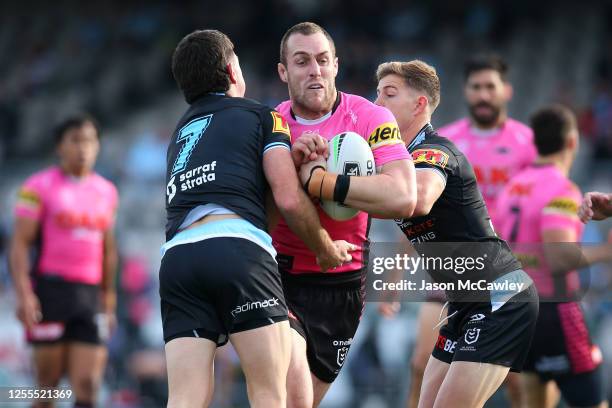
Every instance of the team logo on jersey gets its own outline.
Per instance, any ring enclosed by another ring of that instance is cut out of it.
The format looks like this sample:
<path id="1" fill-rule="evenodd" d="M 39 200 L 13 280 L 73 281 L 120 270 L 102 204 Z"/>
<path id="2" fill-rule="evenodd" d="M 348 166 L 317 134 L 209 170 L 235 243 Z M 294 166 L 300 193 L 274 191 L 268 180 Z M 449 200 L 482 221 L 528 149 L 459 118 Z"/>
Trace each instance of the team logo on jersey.
<path id="1" fill-rule="evenodd" d="M 478 339 L 479 338 L 480 328 L 472 328 L 467 330 L 464 336 L 464 339 L 466 344 L 471 344 L 475 343 Z"/>
<path id="2" fill-rule="evenodd" d="M 275 111 L 272 111 L 271 113 L 273 121 L 273 125 L 272 130 L 274 132 L 283 133 L 290 137 L 291 137 L 289 126 L 287 122 L 281 114 Z"/>
<path id="3" fill-rule="evenodd" d="M 441 150 L 435 149 L 418 149 L 412 152 L 414 164 L 422 163 L 426 163 L 444 169 L 448 163 L 449 155 Z"/>
<path id="4" fill-rule="evenodd" d="M 521 196 L 527 196 L 531 194 L 533 186 L 532 182 L 528 184 L 516 183 L 511 186 L 509 192 L 510 195 Z"/>
<path id="5" fill-rule="evenodd" d="M 368 139 L 368 143 L 371 149 L 373 150 L 381 146 L 394 144 L 403 143 L 398 126 L 394 123 L 388 122 L 380 125 L 371 133 Z"/>
<path id="6" fill-rule="evenodd" d="M 346 358 L 347 352 L 348 354 L 349 347 L 340 347 L 337 352 L 337 363 L 339 367 L 343 367 L 342 366 Z"/>

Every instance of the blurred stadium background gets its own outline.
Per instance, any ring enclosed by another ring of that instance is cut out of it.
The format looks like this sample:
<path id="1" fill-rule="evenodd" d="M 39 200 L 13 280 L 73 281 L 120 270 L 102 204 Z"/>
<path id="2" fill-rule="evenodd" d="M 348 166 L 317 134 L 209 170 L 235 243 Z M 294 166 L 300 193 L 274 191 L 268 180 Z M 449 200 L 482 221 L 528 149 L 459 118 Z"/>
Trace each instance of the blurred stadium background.
<path id="1" fill-rule="evenodd" d="M 185 105 L 171 79 L 170 56 L 179 39 L 196 28 L 217 28 L 227 33 L 236 45 L 247 83 L 247 96 L 274 106 L 287 97 L 286 88 L 277 77 L 278 46 L 283 32 L 297 21 L 312 20 L 326 27 L 335 40 L 340 63 L 338 89 L 375 99 L 374 69 L 381 61 L 420 58 L 436 66 L 442 82 L 442 102 L 434 117 L 434 126 L 440 126 L 467 114 L 462 96 L 462 62 L 475 51 L 496 51 L 508 60 L 515 92 L 509 115 L 523 121 L 540 105 L 554 101 L 568 104 L 579 116 L 582 146 L 572 177 L 583 190 L 612 191 L 612 3 L 608 1 L 469 1 L 329 0 L 197 1 L 149 1 L 131 2 L 4 2 L 0 3 L 0 255 L 0 385 L 29 385 L 33 382 L 30 362 L 21 327 L 14 316 L 14 298 L 5 258 L 13 220 L 12 211 L 17 187 L 28 175 L 54 161 L 51 127 L 70 112 L 90 111 L 102 126 L 102 151 L 96 169 L 118 185 L 121 202 L 117 226 L 121 263 L 118 279 L 120 325 L 110 344 L 110 360 L 99 404 L 104 407 L 152 407 L 165 405 L 166 389 L 157 284 L 160 245 L 163 241 L 165 153 L 168 138 Z M 406 303 L 397 319 L 385 320 L 378 316 L 375 303 L 369 303 L 347 364 L 324 403 L 325 407 L 397 407 L 403 402 L 410 373 L 408 364 L 418 303 Z M 612 301 L 610 275 L 605 269 L 591 268 L 592 285 L 585 302 L 595 338 L 605 352 L 607 377 L 612 380 Z M 245 386 L 231 346 L 221 349 L 218 356 L 215 407 L 247 407 Z M 607 239 L 610 223 L 589 224 L 584 240 L 596 243 Z M 371 239 L 390 242 L 398 237 L 386 222 L 376 224 Z M 506 406 L 500 391 L 487 406 Z M 612 382 L 607 391 L 612 399 Z"/>

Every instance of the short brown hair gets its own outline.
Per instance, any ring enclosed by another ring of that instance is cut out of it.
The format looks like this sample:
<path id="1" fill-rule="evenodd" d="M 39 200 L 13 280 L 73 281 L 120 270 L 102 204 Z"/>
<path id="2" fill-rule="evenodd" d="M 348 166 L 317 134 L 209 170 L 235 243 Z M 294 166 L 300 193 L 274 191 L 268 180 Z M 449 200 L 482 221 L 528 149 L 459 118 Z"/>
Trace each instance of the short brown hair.
<path id="1" fill-rule="evenodd" d="M 384 77 L 391 74 L 397 75 L 403 78 L 407 86 L 414 89 L 425 93 L 431 106 L 433 112 L 437 107 L 440 101 L 440 82 L 436 72 L 435 68 L 418 59 L 406 62 L 401 62 L 395 61 L 383 63 L 378 66 L 376 73 L 377 80 L 379 81 Z"/>
<path id="2" fill-rule="evenodd" d="M 336 56 L 335 44 L 332 38 L 328 32 L 323 28 L 317 24 L 312 22 L 302 22 L 293 26 L 286 31 L 281 40 L 280 49 L 280 62 L 286 65 L 287 61 L 287 54 L 286 45 L 291 35 L 296 34 L 301 34 L 306 36 L 311 35 L 318 33 L 322 33 L 326 37 L 329 42 L 332 53 L 332 57 Z"/>
<path id="3" fill-rule="evenodd" d="M 230 80 L 227 65 L 234 53 L 234 46 L 230 39 L 222 32 L 215 30 L 196 30 L 182 39 L 177 46 L 172 57 L 172 69 L 173 75 L 186 100 L 190 104 L 199 97 L 209 92 L 226 92 L 230 86 Z"/>

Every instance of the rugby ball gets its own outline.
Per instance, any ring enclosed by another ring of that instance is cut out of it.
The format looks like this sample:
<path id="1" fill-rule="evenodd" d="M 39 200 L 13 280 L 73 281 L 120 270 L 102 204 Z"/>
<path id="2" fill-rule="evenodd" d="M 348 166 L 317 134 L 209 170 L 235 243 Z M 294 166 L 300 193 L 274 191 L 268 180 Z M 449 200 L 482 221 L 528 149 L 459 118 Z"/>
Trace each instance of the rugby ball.
<path id="1" fill-rule="evenodd" d="M 329 156 L 327 160 L 327 170 L 333 173 L 354 176 L 369 176 L 375 174 L 375 164 L 372 152 L 368 144 L 363 137 L 356 133 L 352 132 L 343 132 L 333 137 L 329 142 Z M 357 215 L 359 210 L 331 201 L 322 200 L 321 204 L 324 211 L 328 215 L 333 219 L 341 221 L 350 219 Z"/>

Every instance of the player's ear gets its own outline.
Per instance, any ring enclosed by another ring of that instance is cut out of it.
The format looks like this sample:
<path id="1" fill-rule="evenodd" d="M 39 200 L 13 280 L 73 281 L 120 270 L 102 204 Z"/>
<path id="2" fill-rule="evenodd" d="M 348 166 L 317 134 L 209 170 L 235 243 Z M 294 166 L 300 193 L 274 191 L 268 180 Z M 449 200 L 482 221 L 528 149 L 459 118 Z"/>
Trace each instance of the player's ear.
<path id="1" fill-rule="evenodd" d="M 277 65 L 277 69 L 280 79 L 285 83 L 289 82 L 288 81 L 287 76 L 287 70 L 284 64 L 279 62 Z"/>
<path id="2" fill-rule="evenodd" d="M 227 72 L 229 76 L 231 84 L 236 84 L 237 82 L 237 76 L 234 68 L 232 62 L 229 62 L 226 67 Z"/>
<path id="3" fill-rule="evenodd" d="M 576 150 L 578 146 L 579 140 L 579 134 L 577 129 L 571 129 L 566 141 L 566 145 L 568 149 L 572 150 Z"/>
<path id="4" fill-rule="evenodd" d="M 422 114 L 426 110 L 429 103 L 428 99 L 425 96 L 421 95 L 417 98 L 417 104 L 415 109 L 417 115 Z"/>
<path id="5" fill-rule="evenodd" d="M 505 97 L 507 101 L 511 100 L 513 96 L 513 89 L 512 85 L 508 82 L 504 82 L 504 87 Z"/>

